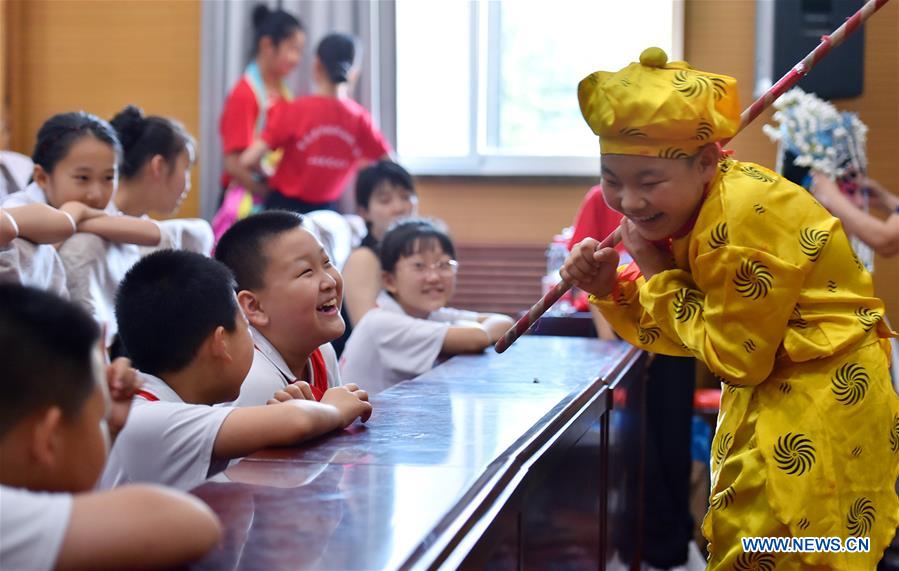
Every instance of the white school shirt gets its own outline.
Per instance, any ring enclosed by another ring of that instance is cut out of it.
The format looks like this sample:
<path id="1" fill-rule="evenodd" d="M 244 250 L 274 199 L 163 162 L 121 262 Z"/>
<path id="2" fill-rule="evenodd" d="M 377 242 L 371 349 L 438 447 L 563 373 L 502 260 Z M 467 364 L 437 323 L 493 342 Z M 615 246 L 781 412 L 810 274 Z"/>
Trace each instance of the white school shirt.
<path id="1" fill-rule="evenodd" d="M 298 380 L 276 348 L 257 329 L 250 327 L 254 343 L 254 359 L 250 370 L 241 387 L 240 395 L 232 405 L 240 407 L 265 405 L 269 399 L 273 398 L 275 392 L 283 389 L 289 384 Z M 318 348 L 323 356 L 327 372 L 327 384 L 329 388 L 342 385 L 335 349 L 330 343 L 325 343 Z M 311 386 L 315 379 L 311 359 L 306 361 L 310 379 L 305 379 Z"/>
<path id="2" fill-rule="evenodd" d="M 0 570 L 11 570 L 48 571 L 55 568 L 58 556 L 69 524 L 73 501 L 72 495 L 67 493 L 35 492 L 19 488 L 0 486 Z"/>
<path id="3" fill-rule="evenodd" d="M 64 266 L 55 248 L 47 244 L 35 244 L 19 237 L 6 246 L 0 247 L 0 283 L 14 283 L 33 287 L 56 294 L 66 299 L 70 297 L 68 291 Z M 35 183 L 31 183 L 24 190 L 13 193 L 0 200 L 0 204 L 3 208 L 16 207 L 31 204 L 48 204 L 43 190 Z"/>
<path id="4" fill-rule="evenodd" d="M 127 422 L 115 441 L 100 482 L 100 488 L 107 489 L 130 483 L 143 482 L 162 484 L 184 490 L 190 490 L 227 467 L 228 460 L 213 461 L 212 454 L 216 438 L 223 423 L 234 407 L 187 404 L 160 378 L 144 373 L 139 373 L 143 384 L 141 391 L 156 397 L 157 401 L 150 400 L 138 394 L 133 399 Z"/>
<path id="5" fill-rule="evenodd" d="M 408 315 L 394 298 L 382 290 L 377 297 L 377 307 L 367 312 L 354 328 L 341 357 L 341 373 L 346 382 L 356 383 L 373 395 L 389 388 L 395 384 L 415 377 L 431 369 L 440 353 L 449 327 L 460 321 L 475 321 L 479 315 L 474 312 L 445 307 L 431 313 L 426 320 Z"/>
<path id="6" fill-rule="evenodd" d="M 36 244 L 22 238 L 17 238 L 5 246 L 0 246 L 0 283 L 10 283 L 24 285 L 51 292 L 65 299 L 69 298 L 64 266 L 54 246 L 43 244 Z"/>
<path id="7" fill-rule="evenodd" d="M 160 229 L 161 239 L 159 246 L 140 246 L 141 256 L 145 256 L 153 252 L 166 249 L 191 251 L 208 257 L 211 253 L 214 243 L 214 236 L 212 228 L 208 222 L 202 219 L 192 218 L 190 219 L 170 219 L 156 222 Z M 145 220 L 150 218 L 144 216 Z"/>
<path id="8" fill-rule="evenodd" d="M 70 299 L 80 305 L 99 323 L 105 325 L 107 347 L 111 346 L 117 332 L 117 323 L 115 315 L 115 297 L 118 287 L 128 270 L 145 255 L 161 249 L 184 249 L 209 256 L 214 240 L 212 229 L 205 220 L 190 219 L 158 222 L 144 215 L 142 218 L 156 223 L 160 231 L 161 240 L 158 247 L 144 247 L 132 244 L 112 242 L 91 233 L 78 233 L 66 240 L 60 247 L 58 253 L 65 270 Z M 111 200 L 105 211 L 111 216 L 120 216 L 120 212 Z"/>
<path id="9" fill-rule="evenodd" d="M 9 194 L 0 202 L 0 206 L 7 207 L 13 207 L 22 206 L 30 204 L 48 204 L 46 196 L 42 188 L 36 183 L 32 182 L 26 186 L 23 190 Z"/>
<path id="10" fill-rule="evenodd" d="M 5 168 L 10 177 L 12 178 L 14 186 L 10 186 L 5 176 L 0 175 L 0 201 L 4 197 L 26 187 L 30 178 L 33 174 L 34 166 L 32 160 L 28 157 L 19 153 L 11 151 L 0 151 L 0 165 Z"/>
<path id="11" fill-rule="evenodd" d="M 105 341 L 107 348 L 111 345 L 117 332 L 117 323 L 115 313 L 115 296 L 119 285 L 127 272 L 141 257 L 140 247 L 132 244 L 114 243 L 91 233 L 78 233 L 68 239 L 60 246 L 58 253 L 64 267 L 70 299 L 84 309 L 100 324 L 105 324 L 106 337 Z"/>

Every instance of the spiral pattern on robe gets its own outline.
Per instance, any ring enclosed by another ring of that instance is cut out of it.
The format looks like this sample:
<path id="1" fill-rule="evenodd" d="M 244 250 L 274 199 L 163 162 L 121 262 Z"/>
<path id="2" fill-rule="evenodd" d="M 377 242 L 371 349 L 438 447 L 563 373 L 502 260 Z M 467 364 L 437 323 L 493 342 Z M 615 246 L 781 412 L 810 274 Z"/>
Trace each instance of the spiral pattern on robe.
<path id="1" fill-rule="evenodd" d="M 826 231 L 810 228 L 803 228 L 800 232 L 799 242 L 802 251 L 812 262 L 817 261 L 824 247 L 827 243 L 830 237 L 830 233 Z"/>
<path id="2" fill-rule="evenodd" d="M 811 469 L 816 459 L 815 449 L 811 440 L 803 434 L 787 433 L 780 437 L 774 447 L 774 459 L 779 468 L 789 475 L 802 475 Z"/>
<path id="3" fill-rule="evenodd" d="M 788 326 L 794 327 L 800 329 L 805 329 L 808 325 L 807 321 L 803 318 L 801 314 L 799 305 L 798 304 L 793 307 L 790 319 L 788 321 Z"/>
<path id="4" fill-rule="evenodd" d="M 869 377 L 864 367 L 856 363 L 846 363 L 837 370 L 832 379 L 832 385 L 831 389 L 837 401 L 844 405 L 849 406 L 855 405 L 863 399 L 868 388 Z"/>
<path id="5" fill-rule="evenodd" d="M 684 322 L 693 318 L 702 310 L 702 296 L 698 291 L 687 288 L 681 288 L 675 295 L 673 306 L 675 317 L 679 322 Z"/>
<path id="6" fill-rule="evenodd" d="M 768 553 L 752 552 L 745 552 L 739 554 L 734 563 L 734 571 L 774 571 L 776 562 L 774 556 Z"/>
<path id="7" fill-rule="evenodd" d="M 715 457 L 716 463 L 721 463 L 728 451 L 733 441 L 733 435 L 729 433 L 723 433 L 716 446 L 715 453 Z"/>
<path id="8" fill-rule="evenodd" d="M 851 506 L 847 515 L 847 529 L 850 535 L 857 536 L 867 536 L 874 524 L 876 513 L 873 502 L 869 499 L 864 497 L 859 497 Z"/>
<path id="9" fill-rule="evenodd" d="M 760 262 L 752 260 L 744 260 L 742 263 L 733 280 L 736 289 L 743 297 L 755 300 L 766 296 L 773 283 L 773 276 L 766 266 Z"/>
<path id="10" fill-rule="evenodd" d="M 770 183 L 774 182 L 775 178 L 768 174 L 751 165 L 747 165 L 740 168 L 740 171 L 747 176 L 761 182 Z"/>
<path id="11" fill-rule="evenodd" d="M 877 312 L 864 307 L 861 307 L 855 311 L 855 315 L 862 326 L 865 332 L 870 331 L 883 316 Z"/>
<path id="12" fill-rule="evenodd" d="M 893 421 L 890 432 L 890 437 L 891 451 L 895 453 L 899 452 L 899 415 L 894 415 Z"/>
<path id="13" fill-rule="evenodd" d="M 728 232 L 726 223 L 718 223 L 712 231 L 708 242 L 709 248 L 715 249 L 723 246 L 728 243 Z"/>
<path id="14" fill-rule="evenodd" d="M 724 490 L 717 494 L 712 498 L 710 503 L 713 509 L 720 510 L 726 509 L 733 501 L 735 497 L 735 492 L 733 486 L 729 486 Z"/>
<path id="15" fill-rule="evenodd" d="M 656 327 L 651 327 L 645 328 L 638 326 L 638 339 L 641 344 L 646 345 L 650 345 L 656 341 L 660 337 L 661 333 L 660 329 Z"/>

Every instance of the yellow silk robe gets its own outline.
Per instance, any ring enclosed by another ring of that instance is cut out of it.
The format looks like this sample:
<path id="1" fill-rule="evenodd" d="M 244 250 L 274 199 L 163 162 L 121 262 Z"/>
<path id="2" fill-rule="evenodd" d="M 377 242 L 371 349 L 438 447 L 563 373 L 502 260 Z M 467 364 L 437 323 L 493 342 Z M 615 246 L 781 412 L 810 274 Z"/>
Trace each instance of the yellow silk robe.
<path id="1" fill-rule="evenodd" d="M 700 358 L 724 384 L 716 433 L 712 445 L 711 507 L 702 525 L 710 544 L 709 569 L 873 569 L 899 524 L 899 503 L 894 488 L 899 471 L 899 400 L 890 384 L 888 339 L 892 334 L 883 322 L 883 303 L 873 296 L 872 278 L 858 262 L 840 225 L 809 193 L 764 167 L 727 158 L 721 161 L 690 233 L 671 242 L 676 266 L 647 280 L 620 273 L 615 292 L 594 302 L 622 338 L 647 351 Z M 740 538 L 756 536 L 809 537 L 870 537 L 870 553 L 744 553 Z"/>

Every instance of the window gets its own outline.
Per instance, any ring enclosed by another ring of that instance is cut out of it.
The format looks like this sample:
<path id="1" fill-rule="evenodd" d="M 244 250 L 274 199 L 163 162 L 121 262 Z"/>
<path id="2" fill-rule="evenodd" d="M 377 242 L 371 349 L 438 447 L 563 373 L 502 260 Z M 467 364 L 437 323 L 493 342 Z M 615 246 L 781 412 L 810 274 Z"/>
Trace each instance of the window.
<path id="1" fill-rule="evenodd" d="M 664 48 L 672 60 L 682 58 L 682 0 L 634 0 L 627 2 L 608 0 L 398 0 L 396 4 L 396 90 L 397 150 L 403 162 L 416 174 L 504 175 L 596 175 L 598 171 L 598 142 L 580 115 L 576 92 L 578 82 L 592 71 L 618 69 L 637 58 L 644 48 L 654 45 Z"/>

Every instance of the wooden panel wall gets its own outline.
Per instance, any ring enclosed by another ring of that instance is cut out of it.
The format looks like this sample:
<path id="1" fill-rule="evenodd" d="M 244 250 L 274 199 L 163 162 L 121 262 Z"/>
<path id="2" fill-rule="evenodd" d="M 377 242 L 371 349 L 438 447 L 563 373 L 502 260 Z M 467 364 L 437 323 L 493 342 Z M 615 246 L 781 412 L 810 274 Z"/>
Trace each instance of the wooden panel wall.
<path id="1" fill-rule="evenodd" d="M 200 0 L 137 0 L 119 1 L 89 0 L 30 0 L 10 2 L 8 31 L 11 35 L 10 71 L 11 111 L 14 121 L 12 147 L 30 156 L 35 134 L 43 121 L 54 113 L 83 109 L 108 119 L 127 104 L 137 104 L 147 113 L 173 117 L 182 121 L 190 132 L 197 134 L 199 129 L 200 40 L 201 18 Z M 193 192 L 182 206 L 180 216 L 192 216 L 198 213 L 198 194 Z M 194 173 L 193 188 L 199 188 L 198 169 Z"/>
<path id="2" fill-rule="evenodd" d="M 7 18 L 8 0 L 0 0 L 0 119 L 5 119 L 7 87 L 7 46 L 6 48 L 7 36 L 6 30 L 8 16 Z"/>

